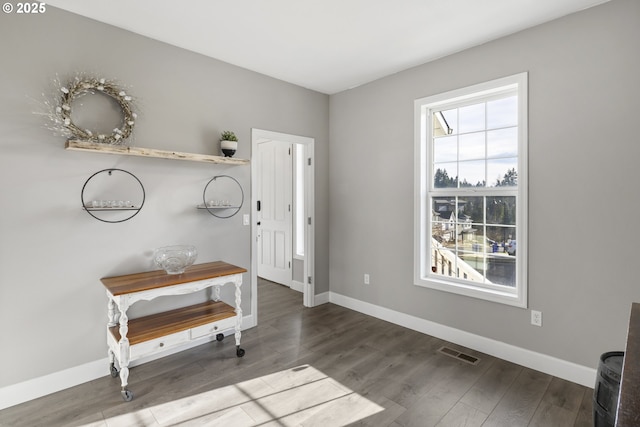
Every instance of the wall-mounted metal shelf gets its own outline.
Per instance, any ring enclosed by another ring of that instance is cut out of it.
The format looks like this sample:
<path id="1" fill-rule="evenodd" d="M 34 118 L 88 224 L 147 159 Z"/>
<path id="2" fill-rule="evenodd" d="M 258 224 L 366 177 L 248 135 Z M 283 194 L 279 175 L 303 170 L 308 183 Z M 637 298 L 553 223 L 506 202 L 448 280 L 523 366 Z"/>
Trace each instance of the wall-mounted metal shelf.
<path id="1" fill-rule="evenodd" d="M 212 215 L 218 218 L 226 219 L 232 217 L 238 213 L 242 207 L 244 202 L 244 192 L 239 182 L 233 177 L 226 175 L 219 175 L 213 177 L 206 185 L 203 192 L 203 203 L 196 206 L 199 209 L 205 209 Z M 212 185 L 216 183 L 219 179 L 222 181 L 228 180 L 229 181 L 238 188 L 237 194 L 231 202 L 227 200 L 220 204 L 212 204 L 211 202 L 207 203 L 207 189 Z M 233 212 L 229 212 L 230 209 Z"/>
<path id="2" fill-rule="evenodd" d="M 213 209 L 217 210 L 224 209 L 238 209 L 242 206 L 222 205 L 215 206 L 209 205 L 200 204 L 196 206 L 199 209 Z"/>
<path id="3" fill-rule="evenodd" d="M 85 182 L 81 191 L 81 198 L 82 208 L 91 216 L 100 221 L 108 223 L 118 223 L 126 221 L 137 215 L 142 208 L 146 196 L 144 187 L 139 179 L 133 174 L 125 170 L 114 168 L 99 171 L 90 176 Z M 99 176 L 111 177 L 118 175 L 127 179 L 131 179 L 139 185 L 140 189 L 139 205 L 129 200 L 125 201 L 121 200 L 95 200 L 88 202 L 85 198 L 85 192 L 89 183 Z M 114 212 L 118 211 L 122 212 L 125 211 L 134 212 L 128 216 L 119 216 L 117 213 L 115 218 L 108 214 L 105 216 L 95 213 L 108 211 Z"/>
<path id="4" fill-rule="evenodd" d="M 82 208 L 88 211 L 135 211 L 140 210 L 140 207 L 98 207 L 86 206 Z"/>
<path id="5" fill-rule="evenodd" d="M 199 154 L 172 151 L 138 147 L 132 147 L 121 145 L 113 145 L 87 142 L 72 140 L 68 140 L 65 145 L 65 149 L 74 151 L 97 152 L 97 153 L 127 155 L 133 156 L 194 161 L 217 164 L 236 165 L 244 165 L 249 164 L 249 160 L 236 158 Z"/>

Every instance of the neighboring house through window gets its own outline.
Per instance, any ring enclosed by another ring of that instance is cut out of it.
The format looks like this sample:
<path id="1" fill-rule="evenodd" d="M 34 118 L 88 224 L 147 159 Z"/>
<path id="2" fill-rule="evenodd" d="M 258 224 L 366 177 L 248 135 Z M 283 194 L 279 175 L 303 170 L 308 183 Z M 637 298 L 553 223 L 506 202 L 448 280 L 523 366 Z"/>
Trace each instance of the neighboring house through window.
<path id="1" fill-rule="evenodd" d="M 527 214 L 527 73 L 516 75 L 416 100 L 415 105 L 415 146 L 416 154 L 415 177 L 415 239 L 414 284 L 422 286 L 522 307 L 527 307 Z"/>

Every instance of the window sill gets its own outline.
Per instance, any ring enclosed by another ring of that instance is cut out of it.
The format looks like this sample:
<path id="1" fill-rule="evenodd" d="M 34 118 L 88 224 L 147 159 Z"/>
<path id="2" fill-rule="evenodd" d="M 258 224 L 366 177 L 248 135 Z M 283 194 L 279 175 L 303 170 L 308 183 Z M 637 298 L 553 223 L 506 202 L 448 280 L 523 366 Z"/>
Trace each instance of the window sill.
<path id="1" fill-rule="evenodd" d="M 510 292 L 478 287 L 450 281 L 421 278 L 414 278 L 414 285 L 427 288 L 488 301 L 517 307 L 527 309 L 526 290 L 522 289 L 520 296 L 515 292 Z"/>

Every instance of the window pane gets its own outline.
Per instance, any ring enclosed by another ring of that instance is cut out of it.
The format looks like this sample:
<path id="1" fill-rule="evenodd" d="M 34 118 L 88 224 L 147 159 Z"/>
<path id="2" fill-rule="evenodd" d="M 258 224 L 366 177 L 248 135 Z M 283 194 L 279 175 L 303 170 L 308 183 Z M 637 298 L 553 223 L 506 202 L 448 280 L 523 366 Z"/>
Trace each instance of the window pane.
<path id="1" fill-rule="evenodd" d="M 459 175 L 460 187 L 477 187 L 485 185 L 485 163 L 484 159 L 479 161 L 467 161 L 459 163 Z"/>
<path id="2" fill-rule="evenodd" d="M 456 202 L 455 197 L 441 197 L 432 199 L 432 208 L 433 212 L 440 214 L 440 219 L 438 220 L 448 221 L 450 217 L 449 213 L 454 211 Z"/>
<path id="3" fill-rule="evenodd" d="M 488 252 L 495 253 L 506 253 L 506 247 L 508 241 L 514 238 L 516 230 L 515 227 L 510 227 L 492 226 L 488 225 L 487 228 L 487 241 L 491 248 Z M 494 244 L 498 245 L 496 248 Z"/>
<path id="4" fill-rule="evenodd" d="M 473 132 L 485 129 L 485 104 L 483 103 L 459 108 L 459 133 Z"/>
<path id="5" fill-rule="evenodd" d="M 512 196 L 508 196 L 504 197 L 500 196 L 487 197 L 486 214 L 486 218 L 487 224 L 500 225 L 516 225 L 516 197 Z"/>
<path id="6" fill-rule="evenodd" d="M 487 102 L 487 129 L 492 129 L 517 125 L 518 116 L 517 103 L 517 95 L 505 98 Z"/>
<path id="7" fill-rule="evenodd" d="M 442 111 L 440 112 L 445 122 L 445 125 L 448 126 L 450 134 L 458 134 L 459 132 L 457 128 L 458 124 L 458 109 L 452 109 L 450 110 Z"/>
<path id="8" fill-rule="evenodd" d="M 489 160 L 487 163 L 487 167 L 489 180 L 488 185 L 492 187 L 499 186 L 517 186 L 517 158 L 508 158 L 506 159 L 501 159 Z"/>
<path id="9" fill-rule="evenodd" d="M 476 237 L 477 228 L 474 228 L 470 217 L 463 214 L 459 214 L 457 219 L 458 245 L 459 250 L 476 251 L 480 250 L 476 247 L 478 244 Z"/>
<path id="10" fill-rule="evenodd" d="M 487 257 L 487 280 L 494 284 L 514 287 L 516 282 L 516 260 L 515 256 L 516 242 L 514 238 L 515 234 L 515 228 L 511 227 L 487 227 L 487 237 L 491 244 L 491 251 Z"/>
<path id="11" fill-rule="evenodd" d="M 479 249 L 474 251 L 465 251 L 459 253 L 459 261 L 457 267 L 457 277 L 475 282 L 482 283 L 485 281 L 484 276 L 486 268 L 486 256 L 484 252 L 480 250 L 478 245 L 474 245 L 474 248 Z"/>
<path id="12" fill-rule="evenodd" d="M 465 134 L 459 136 L 459 160 L 470 160 L 483 159 L 486 157 L 485 142 L 485 132 L 477 132 L 475 133 Z"/>
<path id="13" fill-rule="evenodd" d="M 438 136 L 449 135 L 454 134 L 454 128 L 457 124 L 457 108 L 452 110 L 435 112 L 433 115 L 433 120 L 434 136 Z"/>
<path id="14" fill-rule="evenodd" d="M 432 199 L 432 217 L 434 220 L 432 228 L 432 236 L 434 240 L 443 245 L 455 246 L 455 216 L 456 202 L 455 197 L 442 197 Z"/>
<path id="15" fill-rule="evenodd" d="M 459 217 L 468 217 L 471 223 L 476 224 L 483 224 L 484 220 L 484 197 L 478 196 L 474 196 L 472 197 L 459 197 L 458 201 L 459 211 L 460 212 Z"/>
<path id="16" fill-rule="evenodd" d="M 489 283 L 511 287 L 515 287 L 516 279 L 516 258 L 508 255 L 496 255 L 488 257 L 487 273 L 486 274 Z"/>
<path id="17" fill-rule="evenodd" d="M 434 165 L 434 171 L 435 169 L 433 180 L 434 188 L 453 188 L 457 187 L 458 180 L 457 179 L 458 172 L 457 171 L 457 163 L 439 163 Z"/>
<path id="18" fill-rule="evenodd" d="M 518 154 L 518 135 L 517 128 L 506 128 L 487 132 L 487 158 L 516 157 Z"/>
<path id="19" fill-rule="evenodd" d="M 457 136 L 444 136 L 446 137 L 434 138 L 434 163 L 457 161 Z"/>
<path id="20" fill-rule="evenodd" d="M 472 281 L 481 283 L 485 282 L 485 275 L 487 263 L 487 247 L 483 226 L 475 226 L 477 227 L 462 229 L 460 233 L 460 239 L 458 255 L 459 259 L 458 266 L 458 277 Z"/>
<path id="21" fill-rule="evenodd" d="M 445 276 L 455 276 L 456 268 L 456 258 L 453 251 L 449 249 L 441 247 L 433 248 L 431 259 L 432 272 Z"/>

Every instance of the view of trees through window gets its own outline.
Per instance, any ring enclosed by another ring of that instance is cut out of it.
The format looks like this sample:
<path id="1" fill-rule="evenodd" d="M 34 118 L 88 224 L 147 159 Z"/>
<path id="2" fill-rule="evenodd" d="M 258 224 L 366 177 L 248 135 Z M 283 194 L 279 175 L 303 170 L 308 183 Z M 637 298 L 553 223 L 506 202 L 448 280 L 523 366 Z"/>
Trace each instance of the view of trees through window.
<path id="1" fill-rule="evenodd" d="M 432 112 L 432 121 L 432 206 L 432 273 L 486 284 L 516 286 L 516 195 L 512 190 L 516 190 L 518 182 L 517 161 L 517 96 L 508 95 L 457 108 Z M 473 196 L 463 195 L 467 188 L 478 194 Z"/>
<path id="2" fill-rule="evenodd" d="M 437 169 L 434 175 L 434 186 L 437 188 L 447 188 L 470 187 L 486 187 L 486 181 L 477 182 L 476 184 L 471 184 L 464 179 L 462 182 L 458 183 L 458 177 L 450 177 L 446 169 Z M 515 168 L 510 168 L 502 179 L 498 178 L 493 185 L 497 187 L 502 186 L 517 186 L 517 172 Z"/>

